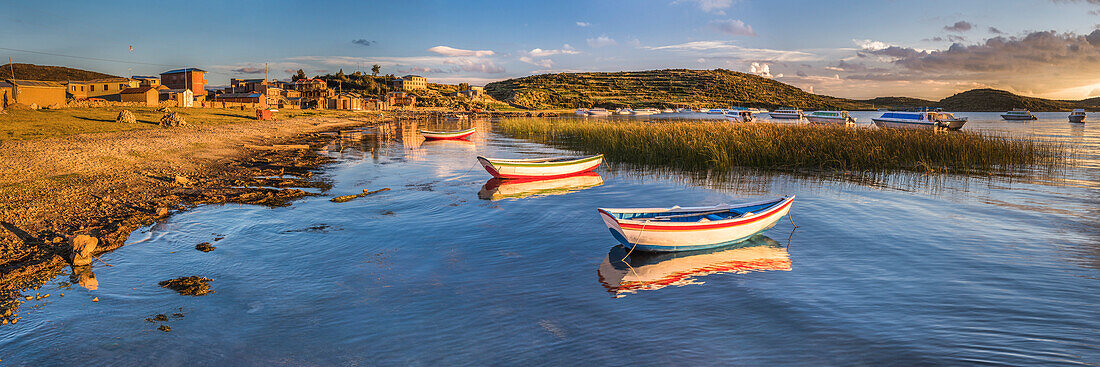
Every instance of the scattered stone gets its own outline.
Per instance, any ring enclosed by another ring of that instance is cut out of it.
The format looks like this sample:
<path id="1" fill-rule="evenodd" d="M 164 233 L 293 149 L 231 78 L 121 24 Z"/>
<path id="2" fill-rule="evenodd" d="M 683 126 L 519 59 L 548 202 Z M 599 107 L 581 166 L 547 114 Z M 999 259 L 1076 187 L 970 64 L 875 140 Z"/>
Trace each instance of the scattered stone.
<path id="1" fill-rule="evenodd" d="M 362 193 L 358 194 L 352 195 L 339 196 L 329 200 L 333 202 L 340 203 L 347 202 L 357 198 L 369 195 L 376 193 L 391 190 L 388 188 L 383 188 L 383 189 L 372 191 L 368 191 L 368 189 L 364 189 Z"/>
<path id="2" fill-rule="evenodd" d="M 162 116 L 160 120 L 160 126 L 165 127 L 176 127 L 188 125 L 181 114 L 177 112 L 170 112 Z"/>
<path id="3" fill-rule="evenodd" d="M 29 106 L 30 109 L 33 110 L 38 110 L 39 108 L 39 106 L 37 104 L 33 103 L 32 102 Z"/>
<path id="4" fill-rule="evenodd" d="M 94 302 L 98 302 L 99 301 L 98 297 L 94 297 L 92 301 Z"/>
<path id="5" fill-rule="evenodd" d="M 163 106 L 158 108 L 154 111 L 158 112 L 165 113 L 170 113 L 172 112 L 168 106 Z"/>
<path id="6" fill-rule="evenodd" d="M 123 123 L 135 123 L 136 119 L 132 112 L 126 110 L 122 110 L 116 118 L 116 122 Z"/>
<path id="7" fill-rule="evenodd" d="M 187 276 L 164 281 L 158 283 L 161 287 L 171 289 L 176 291 L 182 295 L 201 296 L 213 292 L 208 285 L 211 279 L 197 276 Z"/>
<path id="8" fill-rule="evenodd" d="M 169 320 L 167 316 L 163 314 L 158 314 L 151 318 L 147 318 L 144 320 L 151 323 L 155 322 L 160 321 L 167 321 Z"/>
<path id="9" fill-rule="evenodd" d="M 180 175 L 176 175 L 174 179 L 175 183 L 179 185 L 186 186 L 193 184 L 193 183 L 188 177 Z"/>
<path id="10" fill-rule="evenodd" d="M 165 332 L 169 332 L 171 331 L 171 327 L 167 325 L 162 325 L 158 327 L 158 330 Z"/>
<path id="11" fill-rule="evenodd" d="M 97 238 L 82 234 L 75 236 L 71 239 L 72 247 L 70 257 L 74 266 L 78 266 L 89 265 L 94 259 L 92 255 L 96 248 L 99 242 Z"/>
<path id="12" fill-rule="evenodd" d="M 204 252 L 208 252 L 212 251 L 217 248 L 213 246 L 208 242 L 202 242 L 204 243 L 197 244 L 194 249 Z"/>
<path id="13" fill-rule="evenodd" d="M 166 207 L 158 207 L 156 214 L 157 217 L 163 217 L 167 216 L 168 212 L 168 208 Z"/>

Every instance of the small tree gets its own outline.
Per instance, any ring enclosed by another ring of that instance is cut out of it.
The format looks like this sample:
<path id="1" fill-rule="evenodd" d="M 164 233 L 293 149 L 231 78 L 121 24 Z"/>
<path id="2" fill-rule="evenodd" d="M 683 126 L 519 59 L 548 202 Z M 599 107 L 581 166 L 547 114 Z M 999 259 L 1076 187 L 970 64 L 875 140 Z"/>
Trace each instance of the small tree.
<path id="1" fill-rule="evenodd" d="M 378 64 L 373 64 L 371 69 L 372 75 L 373 76 L 377 76 L 380 72 L 380 68 L 382 67 Z"/>
<path id="2" fill-rule="evenodd" d="M 298 69 L 296 75 L 292 76 L 292 81 L 296 81 L 302 79 L 306 79 L 306 76 L 303 69 Z"/>
<path id="3" fill-rule="evenodd" d="M 463 91 L 471 89 L 468 83 L 459 83 L 458 86 L 459 91 Z"/>

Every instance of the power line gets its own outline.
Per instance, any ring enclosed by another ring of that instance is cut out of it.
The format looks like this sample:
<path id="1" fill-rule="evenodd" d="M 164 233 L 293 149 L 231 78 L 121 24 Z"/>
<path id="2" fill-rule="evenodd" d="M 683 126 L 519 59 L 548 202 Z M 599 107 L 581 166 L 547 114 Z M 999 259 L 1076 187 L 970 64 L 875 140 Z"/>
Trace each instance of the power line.
<path id="1" fill-rule="evenodd" d="M 180 67 L 180 65 L 159 64 L 153 63 L 148 63 L 133 61 L 118 60 L 99 58 L 80 56 L 76 56 L 52 53 L 26 50 L 0 47 L 0 50 L 3 50 L 29 53 L 46 55 L 82 59 L 99 61 L 114 62 L 130 64 L 135 64 L 155 66 Z"/>

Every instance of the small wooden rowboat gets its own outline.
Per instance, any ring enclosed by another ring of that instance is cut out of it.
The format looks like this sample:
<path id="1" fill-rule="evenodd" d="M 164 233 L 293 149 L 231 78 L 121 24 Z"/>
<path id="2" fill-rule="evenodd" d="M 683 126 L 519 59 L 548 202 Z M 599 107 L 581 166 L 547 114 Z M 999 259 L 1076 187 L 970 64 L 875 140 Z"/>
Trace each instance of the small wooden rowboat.
<path id="1" fill-rule="evenodd" d="M 515 178 L 545 178 L 564 177 L 594 170 L 602 163 L 603 154 L 593 156 L 576 158 L 572 157 L 541 158 L 531 159 L 494 159 L 477 156 L 478 160 L 489 173 L 495 177 L 508 179 Z"/>
<path id="2" fill-rule="evenodd" d="M 450 140 L 465 139 L 476 132 L 476 128 L 470 128 L 468 129 L 455 131 L 445 132 L 422 130 L 418 130 L 427 140 Z"/>
<path id="3" fill-rule="evenodd" d="M 789 212 L 795 198 L 793 195 L 777 199 L 743 204 L 684 208 L 679 207 L 635 209 L 597 209 L 613 236 L 626 247 L 635 251 L 666 252 L 697 250 L 717 247 L 743 241 L 774 226 L 781 218 Z"/>

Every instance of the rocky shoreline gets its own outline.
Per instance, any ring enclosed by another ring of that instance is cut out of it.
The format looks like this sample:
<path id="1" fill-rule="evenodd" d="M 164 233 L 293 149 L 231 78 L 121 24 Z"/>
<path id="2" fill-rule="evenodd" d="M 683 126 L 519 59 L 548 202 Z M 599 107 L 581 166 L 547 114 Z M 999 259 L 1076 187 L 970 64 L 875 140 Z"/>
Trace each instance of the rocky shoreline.
<path id="1" fill-rule="evenodd" d="M 322 133 L 380 122 L 387 117 L 377 115 L 364 119 L 300 119 L 284 122 L 277 128 L 257 125 L 255 131 L 246 126 L 199 128 L 167 133 L 170 129 L 149 133 L 103 134 L 87 141 L 118 140 L 124 146 L 134 139 L 148 138 L 147 145 L 164 144 L 169 152 L 172 145 L 199 146 L 184 159 L 189 164 L 180 164 L 181 157 L 158 158 L 135 165 L 106 159 L 105 167 L 29 180 L 21 175 L 33 175 L 39 159 L 30 155 L 13 160 L 16 166 L 0 184 L 0 324 L 13 324 L 19 321 L 18 308 L 26 298 L 25 292 L 33 292 L 48 281 L 66 273 L 76 276 L 87 273 L 87 263 L 99 261 L 98 256 L 123 246 L 130 233 L 171 215 L 203 204 L 236 203 L 284 207 L 292 200 L 313 194 L 300 188 L 329 188 L 328 184 L 314 177 L 314 172 L 334 159 L 316 153 L 315 149 L 332 138 Z M 53 142 L 0 143 L 0 150 L 36 152 L 54 146 L 60 155 L 77 137 L 70 137 Z M 103 149 L 108 157 L 134 155 L 117 149 Z M 202 142 L 217 137 L 227 139 L 210 147 L 186 139 Z M 290 149 L 263 149 L 280 143 Z M 185 141 L 176 142 L 183 133 Z M 94 243 L 88 248 L 89 237 Z"/>

